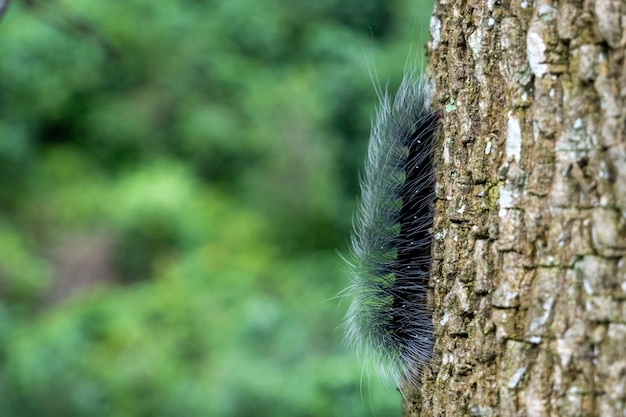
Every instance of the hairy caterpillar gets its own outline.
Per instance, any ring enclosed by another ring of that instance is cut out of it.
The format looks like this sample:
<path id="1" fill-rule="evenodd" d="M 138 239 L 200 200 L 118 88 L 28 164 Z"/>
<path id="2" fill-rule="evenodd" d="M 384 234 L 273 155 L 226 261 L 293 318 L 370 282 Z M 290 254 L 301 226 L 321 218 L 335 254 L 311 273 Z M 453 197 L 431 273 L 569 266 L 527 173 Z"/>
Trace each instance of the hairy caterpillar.
<path id="1" fill-rule="evenodd" d="M 346 339 L 369 359 L 379 363 L 382 375 L 400 387 L 417 387 L 420 370 L 429 360 L 433 345 L 431 315 L 427 306 L 427 289 L 431 259 L 430 255 L 435 181 L 432 159 L 436 129 L 440 113 L 431 110 L 427 83 L 413 71 L 408 70 L 394 98 L 377 86 L 377 92 L 380 102 L 372 127 L 364 174 L 361 180 L 361 198 L 355 217 L 351 244 L 352 256 L 349 263 L 353 273 L 352 283 L 345 291 L 352 301 L 345 318 Z"/>

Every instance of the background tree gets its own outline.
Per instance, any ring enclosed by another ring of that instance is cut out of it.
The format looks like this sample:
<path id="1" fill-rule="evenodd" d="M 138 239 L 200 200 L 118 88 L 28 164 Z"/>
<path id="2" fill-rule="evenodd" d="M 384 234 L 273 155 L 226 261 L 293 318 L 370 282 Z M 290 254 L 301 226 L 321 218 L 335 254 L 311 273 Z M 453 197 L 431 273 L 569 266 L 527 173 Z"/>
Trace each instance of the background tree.
<path id="1" fill-rule="evenodd" d="M 626 175 L 624 35 L 626 5 L 620 0 L 579 1 L 477 0 L 455 1 L 439 0 L 431 20 L 430 69 L 436 88 L 436 102 L 445 109 L 439 163 L 432 285 L 436 344 L 432 364 L 424 377 L 421 402 L 417 392 L 405 408 L 405 416 L 622 416 L 625 408 L 626 388 Z"/>
<path id="2" fill-rule="evenodd" d="M 0 416 L 31 417 L 316 416 L 400 415 L 400 394 L 365 376 L 354 353 L 343 346 L 340 324 L 346 305 L 335 298 L 348 282 L 347 269 L 335 251 L 347 252 L 346 244 L 376 95 L 366 64 L 374 62 L 382 84 L 398 85 L 410 46 L 426 44 L 418 29 L 427 29 L 433 2 L 408 0 L 175 0 L 170 2 L 85 0 L 0 0 L 0 323 Z"/>

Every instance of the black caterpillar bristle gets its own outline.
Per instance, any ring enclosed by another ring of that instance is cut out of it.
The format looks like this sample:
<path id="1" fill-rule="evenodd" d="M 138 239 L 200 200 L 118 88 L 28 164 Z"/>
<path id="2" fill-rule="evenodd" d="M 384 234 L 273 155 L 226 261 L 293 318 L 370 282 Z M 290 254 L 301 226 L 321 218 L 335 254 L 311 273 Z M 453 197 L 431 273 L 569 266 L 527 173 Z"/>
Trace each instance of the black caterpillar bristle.
<path id="1" fill-rule="evenodd" d="M 373 124 L 364 175 L 361 182 L 362 193 L 355 220 L 352 241 L 352 259 L 353 281 L 347 292 L 353 299 L 346 317 L 347 339 L 368 357 L 379 363 L 383 374 L 399 386 L 417 386 L 421 368 L 429 361 L 433 346 L 431 313 L 427 305 L 427 289 L 430 269 L 435 179 L 432 154 L 436 128 L 441 114 L 431 110 L 426 83 L 414 73 L 407 73 L 393 100 L 387 92 L 379 91 L 380 105 Z"/>

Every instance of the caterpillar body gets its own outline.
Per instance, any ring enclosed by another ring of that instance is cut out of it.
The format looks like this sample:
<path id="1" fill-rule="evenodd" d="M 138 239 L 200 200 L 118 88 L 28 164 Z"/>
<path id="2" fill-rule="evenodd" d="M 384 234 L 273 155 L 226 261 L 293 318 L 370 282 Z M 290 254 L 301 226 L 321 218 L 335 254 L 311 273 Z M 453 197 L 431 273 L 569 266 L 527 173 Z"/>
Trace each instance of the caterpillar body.
<path id="1" fill-rule="evenodd" d="M 383 376 L 403 389 L 418 386 L 420 371 L 430 358 L 433 345 L 431 314 L 427 305 L 427 288 L 430 270 L 435 177 L 432 159 L 436 129 L 441 113 L 431 110 L 427 83 L 413 71 L 407 71 L 395 97 L 377 87 L 380 104 L 373 122 L 364 173 L 361 179 L 361 198 L 355 215 L 351 244 L 351 259 L 352 281 L 346 292 L 352 301 L 345 318 L 346 339 L 370 360 L 376 362 Z"/>

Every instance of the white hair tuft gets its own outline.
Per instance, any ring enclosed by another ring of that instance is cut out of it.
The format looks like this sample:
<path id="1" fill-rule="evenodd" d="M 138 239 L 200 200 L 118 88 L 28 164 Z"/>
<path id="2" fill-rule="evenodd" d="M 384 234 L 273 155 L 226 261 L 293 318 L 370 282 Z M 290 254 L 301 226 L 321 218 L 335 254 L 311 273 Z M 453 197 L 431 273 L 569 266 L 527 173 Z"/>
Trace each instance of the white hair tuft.
<path id="1" fill-rule="evenodd" d="M 436 128 L 441 114 L 431 109 L 429 85 L 413 71 L 408 70 L 394 98 L 377 86 L 380 103 L 372 128 L 364 174 L 361 180 L 361 198 L 355 218 L 352 239 L 352 256 L 349 264 L 353 274 L 352 283 L 345 291 L 352 300 L 345 319 L 346 338 L 361 353 L 378 364 L 382 375 L 400 387 L 417 387 L 422 367 L 430 360 L 433 345 L 431 313 L 427 305 L 427 289 L 431 259 L 430 253 L 435 181 L 432 157 Z"/>

